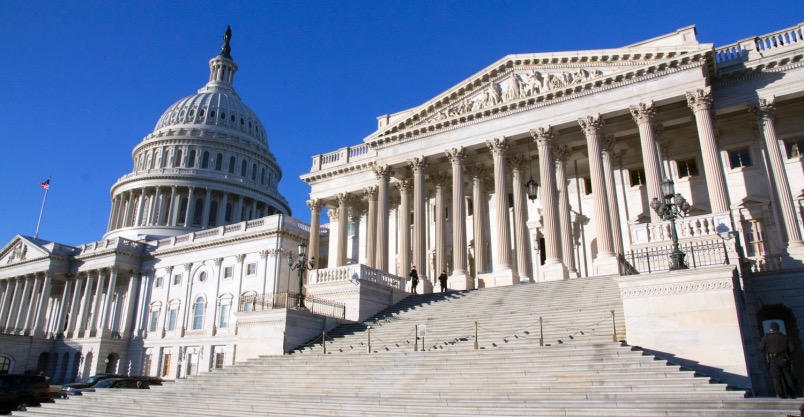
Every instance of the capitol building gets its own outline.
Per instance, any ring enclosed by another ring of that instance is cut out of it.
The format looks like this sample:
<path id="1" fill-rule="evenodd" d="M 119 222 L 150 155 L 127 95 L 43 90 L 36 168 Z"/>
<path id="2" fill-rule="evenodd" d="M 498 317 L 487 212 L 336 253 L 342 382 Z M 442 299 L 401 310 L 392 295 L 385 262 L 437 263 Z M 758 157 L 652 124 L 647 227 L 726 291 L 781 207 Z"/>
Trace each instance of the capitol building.
<path id="1" fill-rule="evenodd" d="M 62 383 L 99 372 L 156 375 L 172 379 L 229 366 L 263 354 L 281 354 L 344 322 L 362 321 L 406 297 L 412 291 L 408 275 L 414 265 L 419 272 L 419 292 L 432 292 L 442 271 L 452 291 L 612 277 L 620 287 L 627 342 L 706 367 L 712 375 L 732 385 L 761 391 L 768 383 L 759 341 L 773 320 L 797 343 L 794 362 L 804 363 L 800 335 L 804 333 L 804 242 L 804 155 L 804 43 L 801 25 L 719 46 L 699 41 L 694 25 L 639 43 L 611 49 L 507 55 L 417 107 L 377 117 L 377 130 L 353 145 L 312 157 L 313 166 L 301 179 L 309 186 L 309 213 L 292 213 L 277 189 L 283 171 L 268 146 L 267 128 L 233 89 L 237 65 L 231 55 L 229 30 L 220 53 L 209 61 L 210 78 L 200 90 L 167 108 L 152 131 L 133 149 L 133 170 L 112 185 L 108 227 L 101 240 L 75 246 L 19 235 L 0 250 L 0 371 L 40 370 Z"/>

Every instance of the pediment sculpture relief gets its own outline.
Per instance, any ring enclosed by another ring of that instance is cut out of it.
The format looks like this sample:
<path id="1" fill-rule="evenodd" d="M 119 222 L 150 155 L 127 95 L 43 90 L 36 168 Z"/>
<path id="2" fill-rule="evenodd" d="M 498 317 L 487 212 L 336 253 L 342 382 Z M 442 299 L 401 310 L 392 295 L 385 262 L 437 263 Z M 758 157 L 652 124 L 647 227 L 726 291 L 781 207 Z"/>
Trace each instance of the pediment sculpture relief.
<path id="1" fill-rule="evenodd" d="M 509 76 L 498 81 L 490 83 L 473 94 L 465 97 L 441 110 L 431 117 L 419 124 L 436 122 L 467 113 L 492 107 L 512 101 L 576 85 L 602 76 L 603 72 L 597 69 L 576 68 L 571 70 L 545 72 L 534 69 L 526 71 L 514 72 Z"/>
<path id="2" fill-rule="evenodd" d="M 22 242 L 18 242 L 13 248 L 8 258 L 6 263 L 9 264 L 13 262 L 18 262 L 26 259 L 27 251 L 27 246 Z"/>

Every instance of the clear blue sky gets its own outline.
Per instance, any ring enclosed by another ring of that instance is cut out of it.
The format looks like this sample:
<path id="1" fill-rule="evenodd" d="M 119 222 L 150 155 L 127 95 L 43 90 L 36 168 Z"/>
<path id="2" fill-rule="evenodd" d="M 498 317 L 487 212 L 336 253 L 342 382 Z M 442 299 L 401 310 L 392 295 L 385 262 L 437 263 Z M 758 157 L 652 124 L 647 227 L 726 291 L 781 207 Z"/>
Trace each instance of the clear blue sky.
<path id="1" fill-rule="evenodd" d="M 294 216 L 309 222 L 309 211 L 305 204 L 309 189 L 298 177 L 310 169 L 312 155 L 359 143 L 376 128 L 376 116 L 417 106 L 507 54 L 613 48 L 655 37 L 689 25 L 697 24 L 699 41 L 722 46 L 747 38 L 794 26 L 804 20 L 804 2 L 710 1 L 445 1 L 194 1 L 154 2 L 3 0 L 0 6 L 0 37 L 3 41 L 2 80 L 0 178 L 0 247 L 17 234 L 33 236 L 44 191 L 37 185 L 51 174 L 53 178 L 39 237 L 75 245 L 99 240 L 105 231 L 109 213 L 111 184 L 132 169 L 131 150 L 151 131 L 162 112 L 178 99 L 195 93 L 208 79 L 208 60 L 218 53 L 227 23 L 233 28 L 232 55 L 240 67 L 234 85 L 244 102 L 254 110 L 267 128 L 270 147 L 285 172 L 279 190 L 290 202 Z"/>

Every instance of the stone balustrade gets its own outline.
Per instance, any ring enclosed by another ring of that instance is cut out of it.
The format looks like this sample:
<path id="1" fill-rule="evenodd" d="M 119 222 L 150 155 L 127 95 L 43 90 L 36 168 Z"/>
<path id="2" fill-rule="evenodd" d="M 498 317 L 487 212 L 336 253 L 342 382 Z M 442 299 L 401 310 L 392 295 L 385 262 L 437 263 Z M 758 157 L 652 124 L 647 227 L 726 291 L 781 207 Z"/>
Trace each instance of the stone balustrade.
<path id="1" fill-rule="evenodd" d="M 737 64 L 749 60 L 761 58 L 769 53 L 773 53 L 782 49 L 786 46 L 802 42 L 804 39 L 804 23 L 793 27 L 760 36 L 745 39 L 732 44 L 715 49 L 715 59 L 719 66 L 726 65 Z"/>
<path id="2" fill-rule="evenodd" d="M 340 165 L 344 165 L 356 161 L 373 158 L 376 154 L 376 151 L 372 150 L 366 143 L 354 146 L 341 148 L 333 152 L 313 156 L 313 164 L 311 172 L 318 171 Z"/>
<path id="3" fill-rule="evenodd" d="M 731 222 L 728 213 L 714 213 L 702 215 L 680 218 L 676 220 L 677 231 L 679 239 L 689 239 L 711 237 L 717 237 L 719 232 L 726 232 L 731 230 Z M 630 224 L 630 228 L 632 245 L 637 245 L 660 242 L 670 242 L 672 237 L 669 220 L 664 222 L 648 223 Z"/>
<path id="4" fill-rule="evenodd" d="M 389 287 L 404 290 L 405 286 L 405 279 L 361 264 L 355 264 L 334 268 L 310 270 L 308 285 L 339 282 L 354 281 L 368 281 Z"/>

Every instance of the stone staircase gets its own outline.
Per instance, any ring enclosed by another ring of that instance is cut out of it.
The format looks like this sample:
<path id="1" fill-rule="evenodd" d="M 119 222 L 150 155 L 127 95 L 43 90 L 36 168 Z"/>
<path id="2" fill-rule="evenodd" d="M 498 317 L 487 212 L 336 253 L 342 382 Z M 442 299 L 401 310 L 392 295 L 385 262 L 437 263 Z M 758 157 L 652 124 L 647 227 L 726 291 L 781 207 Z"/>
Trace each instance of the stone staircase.
<path id="1" fill-rule="evenodd" d="M 288 355 L 262 357 L 234 366 L 145 390 L 105 390 L 29 409 L 28 416 L 463 416 L 633 416 L 782 417 L 799 412 L 797 400 L 745 399 L 743 393 L 612 340 L 615 325 L 618 341 L 624 334 L 622 307 L 616 283 L 611 278 L 599 277 L 480 290 L 411 296 L 366 322 L 345 325 L 326 335 L 326 355 L 320 337 Z M 423 340 L 416 340 L 414 327 L 425 323 L 427 329 Z"/>

